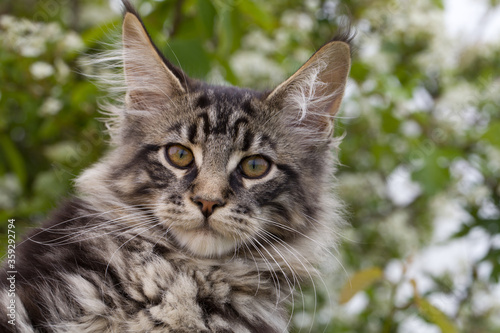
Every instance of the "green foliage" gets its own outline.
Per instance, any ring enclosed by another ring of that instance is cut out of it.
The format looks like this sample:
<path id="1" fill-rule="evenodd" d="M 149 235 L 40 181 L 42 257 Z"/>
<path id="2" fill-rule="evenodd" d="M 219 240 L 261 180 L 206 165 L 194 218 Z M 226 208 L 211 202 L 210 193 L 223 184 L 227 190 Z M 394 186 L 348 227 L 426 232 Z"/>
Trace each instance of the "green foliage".
<path id="1" fill-rule="evenodd" d="M 336 123 L 336 136 L 346 134 L 339 155 L 341 165 L 337 173 L 340 197 L 346 201 L 350 225 L 343 232 L 338 258 L 346 270 L 337 269 L 320 284 L 304 291 L 303 301 L 297 301 L 294 308 L 293 332 L 409 332 L 410 323 L 443 332 L 494 332 L 500 330 L 500 302 L 489 296 L 498 293 L 500 276 L 500 112 L 500 45 L 484 43 L 462 43 L 447 36 L 443 27 L 444 1 L 316 1 L 280 0 L 270 3 L 263 0 L 143 0 L 136 3 L 153 38 L 171 61 L 193 76 L 217 83 L 263 88 L 273 87 L 292 73 L 320 46 L 334 35 L 341 18 L 349 11 L 354 26 L 358 28 L 347 95 Z M 8 218 L 15 218 L 19 228 L 36 225 L 65 197 L 71 194 L 71 180 L 102 155 L 107 138 L 103 126 L 98 121 L 97 101 L 102 95 L 92 82 L 78 73 L 92 71 L 78 61 L 101 49 L 99 42 L 114 42 L 110 32 L 120 25 L 120 17 L 108 8 L 107 2 L 51 2 L 24 0 L 0 5 L 0 23 L 0 231 L 5 233 Z M 441 257 L 448 247 L 471 248 L 470 256 Z M 498 1 L 490 1 L 491 6 L 498 6 Z M 8 238 L 2 233 L 0 243 Z"/>
<path id="2" fill-rule="evenodd" d="M 0 16 L 0 61 L 1 65 L 0 80 L 3 84 L 0 88 L 0 130 L 1 170 L 0 186 L 2 194 L 0 198 L 0 219 L 5 222 L 9 218 L 16 218 L 19 228 L 37 223 L 70 191 L 73 175 L 97 159 L 102 152 L 104 140 L 101 134 L 96 142 L 86 138 L 91 133 L 102 133 L 102 127 L 95 119 L 97 88 L 77 73 L 76 60 L 85 46 L 76 32 L 66 31 L 57 23 L 42 23 L 6 16 Z M 53 154 L 57 147 L 66 146 L 68 150 L 59 154 Z M 5 241 L 7 237 L 2 237 L 1 241 Z M 2 229 L 6 225 L 2 222 Z"/>
<path id="3" fill-rule="evenodd" d="M 369 287 L 382 278 L 383 272 L 380 268 L 376 267 L 359 271 L 353 276 L 349 280 L 344 286 L 341 291 L 339 298 L 339 304 L 344 304 L 350 301 L 355 294 Z"/>

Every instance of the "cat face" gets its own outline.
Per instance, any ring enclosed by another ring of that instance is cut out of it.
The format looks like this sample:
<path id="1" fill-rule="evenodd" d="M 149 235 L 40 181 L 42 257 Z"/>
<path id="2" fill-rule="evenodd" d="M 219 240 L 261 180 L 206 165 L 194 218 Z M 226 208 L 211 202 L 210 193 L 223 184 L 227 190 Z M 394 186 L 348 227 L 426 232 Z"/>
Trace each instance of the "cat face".
<path id="1" fill-rule="evenodd" d="M 299 231 L 308 225 L 305 215 L 314 218 L 319 195 L 313 191 L 322 186 L 327 161 L 322 160 L 328 147 L 326 139 L 322 145 L 304 147 L 281 117 L 272 117 L 272 110 L 257 94 L 228 88 L 207 88 L 202 91 L 179 96 L 161 112 L 136 117 L 124 135 L 129 138 L 124 150 L 122 168 L 118 168 L 111 178 L 117 179 L 115 192 L 132 205 L 155 204 L 154 214 L 179 244 L 196 254 L 206 256 L 221 255 L 232 251 L 246 242 L 256 242 L 268 232 L 277 237 L 285 238 L 294 234 L 286 229 L 291 227 Z M 178 104 L 178 110 L 170 105 Z M 124 152 L 131 149 L 136 153 Z"/>
<path id="2" fill-rule="evenodd" d="M 117 148 L 106 163 L 108 167 L 108 187 L 116 200 L 131 206 L 143 206 L 153 217 L 155 227 L 165 229 L 165 235 L 179 246 L 197 256 L 216 257 L 230 254 L 242 248 L 255 249 L 305 236 L 324 215 L 325 196 L 328 192 L 332 162 L 330 143 L 333 116 L 338 109 L 343 93 L 350 60 L 349 45 L 343 42 L 331 42 L 322 48 L 290 78 L 271 92 L 260 92 L 232 87 L 216 87 L 192 80 L 165 60 L 153 45 L 138 17 L 132 13 L 126 13 L 123 26 L 123 63 L 126 82 L 126 102 L 118 113 Z"/>

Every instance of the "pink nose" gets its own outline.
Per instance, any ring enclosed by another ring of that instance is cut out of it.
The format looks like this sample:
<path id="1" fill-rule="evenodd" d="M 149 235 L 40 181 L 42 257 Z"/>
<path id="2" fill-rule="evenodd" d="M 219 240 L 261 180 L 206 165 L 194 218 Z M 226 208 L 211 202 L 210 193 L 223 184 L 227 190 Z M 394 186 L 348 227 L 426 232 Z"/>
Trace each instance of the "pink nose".
<path id="1" fill-rule="evenodd" d="M 212 214 L 216 207 L 217 207 L 223 206 L 224 203 L 220 200 L 209 200 L 203 199 L 199 197 L 195 197 L 191 199 L 199 206 L 199 207 L 202 213 L 203 213 L 205 217 L 208 217 Z"/>

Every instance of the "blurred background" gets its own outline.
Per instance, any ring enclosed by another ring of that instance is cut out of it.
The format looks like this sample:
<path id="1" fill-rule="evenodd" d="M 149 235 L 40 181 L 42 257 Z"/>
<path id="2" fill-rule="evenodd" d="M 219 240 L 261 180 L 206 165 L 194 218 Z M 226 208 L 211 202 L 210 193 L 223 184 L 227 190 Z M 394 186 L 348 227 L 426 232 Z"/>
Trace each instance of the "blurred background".
<path id="1" fill-rule="evenodd" d="M 350 226 L 342 232 L 341 247 L 327 267 L 325 279 L 303 290 L 304 297 L 293 306 L 292 332 L 398 332 L 402 333 L 467 332 L 500 332 L 500 7 L 498 0 L 364 0 L 352 1 L 330 0 L 135 0 L 136 5 L 156 43 L 169 59 L 192 76 L 214 83 L 270 89 L 292 74 L 313 52 L 334 35 L 338 25 L 349 17 L 357 33 L 351 73 L 343 107 L 336 123 L 336 136 L 346 135 L 339 151 L 338 191 L 347 205 Z M 87 57 L 102 50 L 117 37 L 121 25 L 120 2 L 100 0 L 9 0 L 0 2 L 0 256 L 5 255 L 7 219 L 15 218 L 17 234 L 38 224 L 65 197 L 72 195 L 72 180 L 105 152 L 107 139 L 96 102 L 107 96 L 83 75 L 96 71 L 82 64 Z"/>

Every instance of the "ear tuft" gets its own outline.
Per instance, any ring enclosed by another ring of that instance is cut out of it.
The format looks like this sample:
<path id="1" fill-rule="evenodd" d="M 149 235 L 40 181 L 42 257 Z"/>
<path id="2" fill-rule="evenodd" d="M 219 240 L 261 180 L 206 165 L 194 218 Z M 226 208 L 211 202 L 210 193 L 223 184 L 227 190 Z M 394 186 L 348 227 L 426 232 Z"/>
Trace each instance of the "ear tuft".
<path id="1" fill-rule="evenodd" d="M 273 90 L 266 100 L 269 105 L 280 110 L 280 115 L 286 119 L 290 124 L 304 129 L 313 136 L 318 134 L 328 137 L 332 134 L 333 124 L 333 118 L 339 109 L 344 92 L 350 67 L 350 45 L 343 41 L 332 41 L 322 47 L 292 76 Z"/>
<path id="2" fill-rule="evenodd" d="M 140 17 L 140 16 L 135 8 L 130 2 L 131 1 L 126 0 L 122 0 L 123 10 L 123 15 L 125 16 L 126 13 L 130 13 L 138 17 Z"/>

